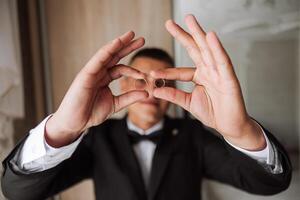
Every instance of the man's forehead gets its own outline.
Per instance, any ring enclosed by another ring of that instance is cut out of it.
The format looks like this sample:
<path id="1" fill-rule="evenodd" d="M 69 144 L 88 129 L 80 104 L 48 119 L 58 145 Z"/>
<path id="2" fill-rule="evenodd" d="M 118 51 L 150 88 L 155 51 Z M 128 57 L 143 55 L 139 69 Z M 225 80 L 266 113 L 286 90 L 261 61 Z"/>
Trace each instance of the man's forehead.
<path id="1" fill-rule="evenodd" d="M 172 67 L 169 64 L 163 61 L 159 61 L 161 60 L 145 57 L 139 57 L 134 60 L 131 65 L 132 67 L 138 69 L 140 71 L 145 72 L 143 73 L 150 72 L 151 70 L 155 70 L 167 68 Z"/>

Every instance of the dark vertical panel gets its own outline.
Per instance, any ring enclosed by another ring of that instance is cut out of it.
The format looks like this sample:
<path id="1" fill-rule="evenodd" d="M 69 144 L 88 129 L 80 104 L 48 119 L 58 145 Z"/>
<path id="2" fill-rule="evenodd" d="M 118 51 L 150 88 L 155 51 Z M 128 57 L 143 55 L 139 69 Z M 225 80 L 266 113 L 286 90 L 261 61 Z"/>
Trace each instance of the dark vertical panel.
<path id="1" fill-rule="evenodd" d="M 14 138 L 16 142 L 25 135 L 31 129 L 38 123 L 37 111 L 37 102 L 36 98 L 37 92 L 34 82 L 35 78 L 33 65 L 34 66 L 32 50 L 32 39 L 31 35 L 32 33 L 30 29 L 31 28 L 30 19 L 29 14 L 30 16 L 29 3 L 33 3 L 35 1 L 19 0 L 17 2 L 19 28 L 19 32 L 21 55 L 22 74 L 23 82 L 24 97 L 25 117 L 22 119 L 18 119 L 14 120 Z M 39 81 L 41 82 L 35 84 L 39 84 L 43 85 L 43 81 Z M 39 78 L 43 78 L 42 74 L 40 74 Z M 44 102 L 40 102 L 43 108 Z M 41 65 L 37 67 L 42 67 Z"/>

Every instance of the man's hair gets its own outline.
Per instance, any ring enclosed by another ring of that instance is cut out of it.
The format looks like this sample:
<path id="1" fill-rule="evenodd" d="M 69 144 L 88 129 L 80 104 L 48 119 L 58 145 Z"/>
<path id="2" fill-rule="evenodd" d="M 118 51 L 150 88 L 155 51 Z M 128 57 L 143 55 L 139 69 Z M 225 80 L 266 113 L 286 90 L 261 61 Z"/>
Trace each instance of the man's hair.
<path id="1" fill-rule="evenodd" d="M 136 52 L 133 56 L 130 61 L 130 65 L 136 58 L 145 57 L 150 58 L 165 62 L 169 64 L 173 67 L 174 65 L 174 61 L 172 57 L 164 50 L 159 48 L 145 48 Z"/>

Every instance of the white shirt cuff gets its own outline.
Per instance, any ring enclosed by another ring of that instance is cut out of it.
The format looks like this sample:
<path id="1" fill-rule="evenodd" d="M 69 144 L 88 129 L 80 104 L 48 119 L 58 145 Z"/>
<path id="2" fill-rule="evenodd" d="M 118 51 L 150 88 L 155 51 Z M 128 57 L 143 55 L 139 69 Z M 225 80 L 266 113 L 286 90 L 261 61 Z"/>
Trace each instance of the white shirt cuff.
<path id="1" fill-rule="evenodd" d="M 20 168 L 28 172 L 32 172 L 41 171 L 51 168 L 57 165 L 71 156 L 81 141 L 83 137 L 87 132 L 87 130 L 75 141 L 69 145 L 58 148 L 51 147 L 46 141 L 44 136 L 46 123 L 52 115 L 50 115 L 43 120 L 39 125 L 30 131 L 30 134 L 26 140 L 21 150 L 20 157 L 17 159 L 19 164 L 21 165 Z"/>
<path id="2" fill-rule="evenodd" d="M 227 143 L 236 149 L 254 159 L 260 162 L 263 162 L 267 164 L 273 164 L 274 156 L 274 152 L 269 140 L 261 126 L 259 125 L 262 131 L 267 144 L 265 148 L 263 150 L 257 151 L 252 151 L 246 150 L 237 146 L 234 145 L 224 138 Z"/>

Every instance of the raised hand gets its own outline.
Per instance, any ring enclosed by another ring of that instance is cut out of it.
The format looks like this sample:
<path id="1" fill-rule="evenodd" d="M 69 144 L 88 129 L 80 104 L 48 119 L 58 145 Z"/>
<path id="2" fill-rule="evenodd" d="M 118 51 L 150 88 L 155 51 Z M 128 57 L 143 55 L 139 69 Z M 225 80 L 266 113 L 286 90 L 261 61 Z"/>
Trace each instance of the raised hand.
<path id="1" fill-rule="evenodd" d="M 245 149 L 255 150 L 264 148 L 266 144 L 260 127 L 248 116 L 245 106 L 240 85 L 229 57 L 218 38 L 214 32 L 205 33 L 193 15 L 186 16 L 185 21 L 190 33 L 187 32 L 174 22 L 170 20 L 166 22 L 166 27 L 170 34 L 184 46 L 196 66 L 193 68 L 173 68 L 157 71 L 152 71 L 151 74 L 154 78 L 161 78 L 173 80 L 188 81 L 192 81 L 196 84 L 191 94 L 171 87 L 157 88 L 152 92 L 155 97 L 164 99 L 179 105 L 194 115 L 199 120 L 206 125 L 215 129 L 231 142 Z"/>
<path id="2" fill-rule="evenodd" d="M 46 139 L 49 144 L 55 147 L 59 147 L 68 144 L 78 137 L 83 131 L 92 126 L 100 124 L 112 114 L 137 101 L 148 97 L 147 91 L 130 91 L 119 96 L 113 96 L 111 91 L 108 86 L 111 81 L 119 78 L 122 76 L 126 76 L 138 79 L 144 78 L 144 74 L 130 67 L 123 65 L 117 65 L 120 59 L 144 45 L 144 38 L 139 38 L 134 40 L 134 32 L 128 32 L 101 48 L 88 62 L 84 68 L 79 72 L 71 85 L 58 109 L 48 121 L 46 125 Z"/>

